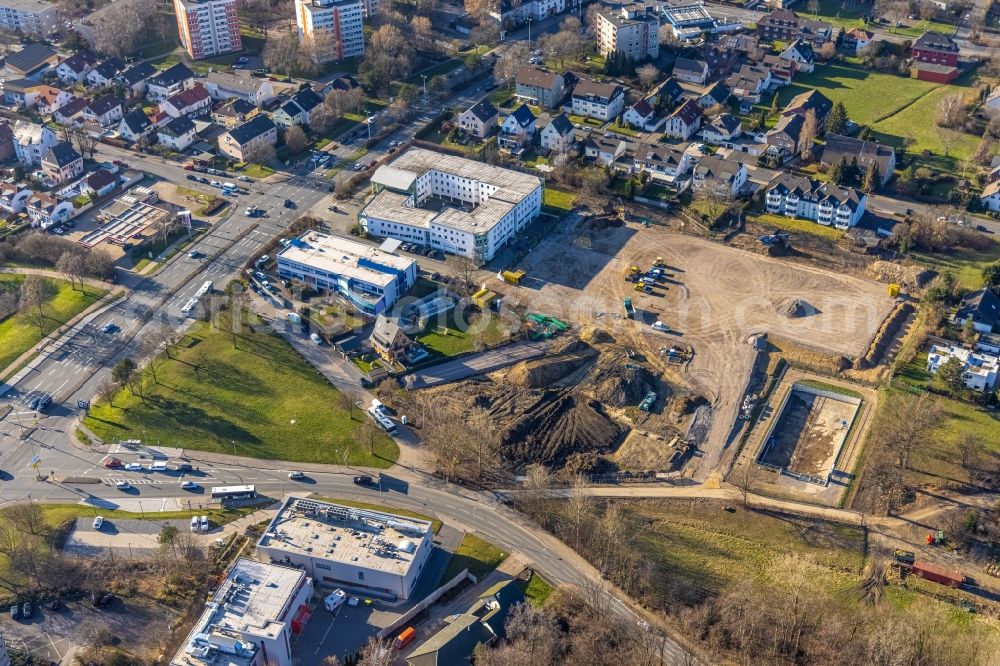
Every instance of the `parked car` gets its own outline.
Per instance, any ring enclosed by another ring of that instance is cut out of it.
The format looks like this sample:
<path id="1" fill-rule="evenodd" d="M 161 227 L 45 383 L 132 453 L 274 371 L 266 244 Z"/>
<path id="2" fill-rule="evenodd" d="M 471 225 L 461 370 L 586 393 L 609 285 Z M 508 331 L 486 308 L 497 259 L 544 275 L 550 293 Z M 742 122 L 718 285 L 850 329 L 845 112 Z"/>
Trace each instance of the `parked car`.
<path id="1" fill-rule="evenodd" d="M 200 180 L 198 176 L 191 174 L 186 175 L 187 180 L 198 182 L 196 181 Z"/>
<path id="2" fill-rule="evenodd" d="M 322 344 L 322 340 L 320 336 L 316 333 L 310 333 L 310 338 L 315 344 L 320 345 Z"/>
<path id="3" fill-rule="evenodd" d="M 10 608 L 10 617 L 14 620 L 18 620 L 20 617 L 20 605 L 15 603 Z"/>
<path id="4" fill-rule="evenodd" d="M 659 320 L 650 325 L 655 330 L 663 332 L 667 332 L 670 330 L 668 326 Z"/>
<path id="5" fill-rule="evenodd" d="M 116 458 L 110 458 L 104 462 L 104 466 L 109 469 L 115 469 L 120 468 L 124 465 L 121 460 Z"/>
<path id="6" fill-rule="evenodd" d="M 209 520 L 207 515 L 202 515 L 200 518 L 200 531 L 206 532 L 210 530 L 210 525 Z"/>
<path id="7" fill-rule="evenodd" d="M 40 403 L 41 398 L 37 396 L 32 398 L 28 405 L 30 410 L 37 411 Z"/>
<path id="8" fill-rule="evenodd" d="M 180 463 L 176 465 L 176 470 L 181 471 L 189 471 L 193 469 L 192 465 L 189 463 Z"/>
<path id="9" fill-rule="evenodd" d="M 102 528 L 104 520 L 102 516 L 97 516 L 94 520 L 93 525 L 94 530 L 99 530 Z"/>
<path id="10" fill-rule="evenodd" d="M 28 601 L 23 604 L 22 609 L 22 619 L 29 619 L 32 617 L 34 608 L 32 602 Z"/>
<path id="11" fill-rule="evenodd" d="M 143 471 L 143 466 L 139 463 L 127 463 L 124 468 L 127 471 Z"/>

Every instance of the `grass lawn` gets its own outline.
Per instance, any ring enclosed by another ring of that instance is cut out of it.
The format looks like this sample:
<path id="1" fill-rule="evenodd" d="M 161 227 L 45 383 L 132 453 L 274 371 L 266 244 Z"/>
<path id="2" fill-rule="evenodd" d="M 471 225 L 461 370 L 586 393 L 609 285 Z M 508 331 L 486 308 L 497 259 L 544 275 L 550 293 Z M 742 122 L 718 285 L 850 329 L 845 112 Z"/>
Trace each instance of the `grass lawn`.
<path id="1" fill-rule="evenodd" d="M 508 102 L 512 102 L 514 98 L 514 93 L 512 89 L 500 88 L 488 94 L 487 97 L 491 103 L 498 108 L 508 105 Z"/>
<path id="2" fill-rule="evenodd" d="M 880 120 L 891 116 L 940 85 L 935 83 L 864 70 L 859 67 L 842 64 L 815 65 L 814 72 L 797 77 L 794 83 L 781 89 L 779 95 L 779 104 L 783 107 L 795 96 L 812 89 L 816 89 L 834 102 L 843 102 L 850 119 L 860 124 L 873 125 Z"/>
<path id="3" fill-rule="evenodd" d="M 770 214 L 763 214 L 752 218 L 752 221 L 762 225 L 776 227 L 783 230 L 801 233 L 806 233 L 834 240 L 839 240 L 845 237 L 845 232 L 830 226 L 821 225 L 813 221 Z"/>
<path id="4" fill-rule="evenodd" d="M 319 500 L 356 508 L 391 513 L 399 516 L 413 518 L 432 522 L 432 530 L 436 535 L 442 527 L 442 521 L 426 515 L 404 509 L 399 509 L 395 507 L 374 503 L 369 503 L 360 501 L 327 497 L 320 497 Z"/>
<path id="5" fill-rule="evenodd" d="M 973 290 L 981 288 L 983 284 L 981 274 L 982 267 L 997 260 L 1000 255 L 1000 243 L 992 239 L 990 247 L 982 251 L 962 249 L 954 249 L 945 254 L 938 254 L 913 252 L 909 255 L 915 263 L 938 272 L 951 271 L 955 276 L 960 286 L 967 289 Z"/>
<path id="6" fill-rule="evenodd" d="M 537 607 L 542 607 L 551 595 L 555 588 L 534 571 L 527 582 L 522 584 L 522 590 L 526 600 L 531 605 Z"/>
<path id="7" fill-rule="evenodd" d="M 621 125 L 617 123 L 613 123 L 608 126 L 608 130 L 616 133 L 628 136 L 637 137 L 642 133 L 628 126 Z"/>
<path id="8" fill-rule="evenodd" d="M 441 576 L 439 585 L 448 582 L 462 571 L 466 569 L 480 580 L 499 565 L 509 554 L 477 536 L 471 533 L 466 533 L 460 545 L 453 555 L 446 569 Z"/>
<path id="9" fill-rule="evenodd" d="M 843 395 L 854 398 L 861 399 L 863 396 L 859 393 L 850 389 L 841 386 L 810 379 L 805 379 L 795 382 L 800 385 Z"/>
<path id="10" fill-rule="evenodd" d="M 155 379 L 147 369 L 142 380 L 144 400 L 127 390 L 120 391 L 112 405 L 102 401 L 94 406 L 85 422 L 96 435 L 106 441 L 133 438 L 184 448 L 268 459 L 322 463 L 345 463 L 365 466 L 388 467 L 398 456 L 398 447 L 389 437 L 378 431 L 375 438 L 374 453 L 357 440 L 359 427 L 367 418 L 356 410 L 353 416 L 337 406 L 337 392 L 282 339 L 277 336 L 251 332 L 245 326 L 234 349 L 231 335 L 198 322 L 171 351 L 171 358 L 160 356 Z"/>
<path id="11" fill-rule="evenodd" d="M 346 161 L 356 161 L 365 156 L 369 151 L 369 149 L 364 147 L 360 147 L 349 155 L 346 159 Z"/>
<path id="12" fill-rule="evenodd" d="M 560 190 L 550 187 L 545 187 L 543 194 L 543 206 L 553 209 L 562 214 L 568 214 L 573 208 L 574 202 L 576 197 L 575 193 Z"/>
<path id="13" fill-rule="evenodd" d="M 895 28 L 890 31 L 893 34 L 910 37 L 915 39 L 919 37 L 928 30 L 945 34 L 950 35 L 954 34 L 956 29 L 954 25 L 936 21 L 920 20 L 910 25 L 906 25 Z"/>
<path id="14" fill-rule="evenodd" d="M 251 178 L 263 179 L 273 174 L 275 170 L 264 165 L 250 164 L 243 170 L 243 174 Z"/>
<path id="15" fill-rule="evenodd" d="M 423 86 L 423 76 L 426 76 L 428 80 L 438 75 L 445 75 L 457 69 L 463 65 L 463 61 L 457 58 L 453 58 L 437 64 L 407 78 L 405 82 L 416 85 Z"/>
<path id="16" fill-rule="evenodd" d="M 54 292 L 43 308 L 44 322 L 41 329 L 28 314 L 16 314 L 0 321 L 0 370 L 5 368 L 40 341 L 43 337 L 80 313 L 104 295 L 105 291 L 86 286 L 83 291 L 73 288 L 67 280 L 47 279 Z M 24 279 L 24 275 L 0 274 L 0 290 L 11 290 L 19 288 Z"/>
<path id="17" fill-rule="evenodd" d="M 863 18 L 870 9 L 870 4 L 863 2 L 855 2 L 848 0 L 820 0 L 817 15 L 805 9 L 798 13 L 803 16 L 831 23 L 835 28 L 842 27 L 846 29 L 866 27 Z"/>
<path id="18" fill-rule="evenodd" d="M 569 114 L 568 118 L 572 123 L 581 125 L 585 124 L 594 127 L 600 128 L 604 123 L 598 120 L 588 117 L 573 114 Z"/>
<path id="19" fill-rule="evenodd" d="M 470 321 L 467 325 L 459 326 L 454 319 L 454 312 L 448 314 L 448 319 L 445 327 L 430 325 L 424 332 L 417 336 L 416 340 L 431 352 L 446 357 L 450 357 L 473 351 L 475 349 L 477 338 L 488 344 L 498 344 L 510 337 L 497 317 L 488 317 L 485 321 L 485 328 L 481 328 L 483 320 Z"/>

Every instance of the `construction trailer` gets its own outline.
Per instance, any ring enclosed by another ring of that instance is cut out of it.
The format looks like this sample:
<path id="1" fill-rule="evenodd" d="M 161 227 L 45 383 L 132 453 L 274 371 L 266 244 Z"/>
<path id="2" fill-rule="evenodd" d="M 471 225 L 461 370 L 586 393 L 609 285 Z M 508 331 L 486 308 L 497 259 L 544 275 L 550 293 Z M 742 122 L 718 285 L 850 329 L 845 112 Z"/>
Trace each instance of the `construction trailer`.
<path id="1" fill-rule="evenodd" d="M 478 291 L 471 296 L 471 302 L 482 310 L 486 310 L 492 307 L 498 296 L 495 292 L 485 288 Z"/>
<path id="2" fill-rule="evenodd" d="M 505 282 L 509 284 L 518 285 L 525 276 L 527 274 L 522 270 L 513 271 L 509 270 L 505 270 L 500 273 L 500 278 Z"/>
<path id="3" fill-rule="evenodd" d="M 918 576 L 949 587 L 956 588 L 961 587 L 965 581 L 965 576 L 960 572 L 929 562 L 922 560 L 915 560 L 910 569 L 912 573 Z"/>

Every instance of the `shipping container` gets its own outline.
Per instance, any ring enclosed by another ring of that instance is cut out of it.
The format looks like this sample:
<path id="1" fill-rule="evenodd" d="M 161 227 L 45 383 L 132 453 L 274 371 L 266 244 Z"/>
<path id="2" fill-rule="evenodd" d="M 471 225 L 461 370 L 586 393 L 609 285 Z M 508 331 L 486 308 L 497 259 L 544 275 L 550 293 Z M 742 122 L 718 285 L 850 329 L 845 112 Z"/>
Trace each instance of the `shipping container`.
<path id="1" fill-rule="evenodd" d="M 960 587 L 964 582 L 965 578 L 962 573 L 928 562 L 920 560 L 916 560 L 912 566 L 912 572 L 916 575 L 940 584 L 955 588 Z"/>

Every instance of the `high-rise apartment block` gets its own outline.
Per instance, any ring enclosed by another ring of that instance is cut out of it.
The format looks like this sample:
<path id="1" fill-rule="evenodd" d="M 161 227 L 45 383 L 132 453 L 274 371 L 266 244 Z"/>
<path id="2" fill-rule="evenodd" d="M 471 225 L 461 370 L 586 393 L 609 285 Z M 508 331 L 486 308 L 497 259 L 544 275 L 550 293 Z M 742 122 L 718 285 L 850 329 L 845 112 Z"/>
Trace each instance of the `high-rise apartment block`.
<path id="1" fill-rule="evenodd" d="M 296 19 L 300 41 L 313 47 L 316 59 L 320 62 L 338 61 L 347 58 L 362 56 L 364 52 L 363 18 L 367 5 L 365 0 L 296 0 Z"/>
<path id="2" fill-rule="evenodd" d="M 200 59 L 240 50 L 242 46 L 237 13 L 237 0 L 174 0 L 175 11 L 180 39 L 191 58 Z"/>

